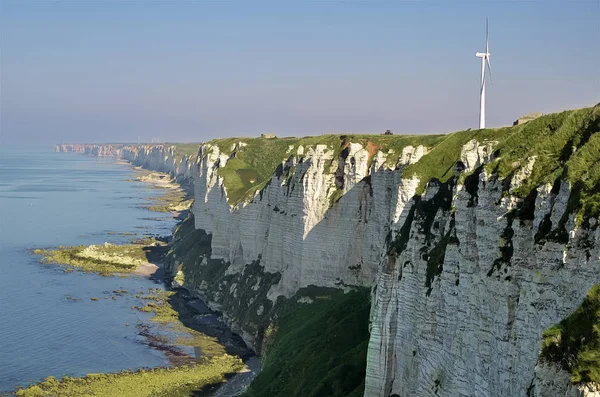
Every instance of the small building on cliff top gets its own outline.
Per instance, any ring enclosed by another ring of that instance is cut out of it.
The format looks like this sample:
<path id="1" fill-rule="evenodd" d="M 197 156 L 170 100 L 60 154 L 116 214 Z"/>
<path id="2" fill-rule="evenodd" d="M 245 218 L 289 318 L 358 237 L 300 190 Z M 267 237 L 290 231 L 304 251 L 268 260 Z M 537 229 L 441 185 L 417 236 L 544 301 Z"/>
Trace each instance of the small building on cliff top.
<path id="1" fill-rule="evenodd" d="M 539 117 L 543 115 L 543 113 L 541 112 L 532 112 L 517 119 L 513 124 L 513 126 L 520 125 Z"/>

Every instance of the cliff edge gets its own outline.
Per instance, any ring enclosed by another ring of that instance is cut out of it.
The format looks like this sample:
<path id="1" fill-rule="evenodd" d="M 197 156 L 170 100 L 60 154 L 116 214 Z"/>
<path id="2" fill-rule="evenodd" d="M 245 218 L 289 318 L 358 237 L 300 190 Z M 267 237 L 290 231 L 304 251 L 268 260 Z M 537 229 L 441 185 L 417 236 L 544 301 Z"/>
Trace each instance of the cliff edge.
<path id="1" fill-rule="evenodd" d="M 282 319 L 332 290 L 371 290 L 370 331 L 363 386 L 353 385 L 352 394 L 370 396 L 597 396 L 600 379 L 600 292 L 600 252 L 598 222 L 600 209 L 600 105 L 591 108 L 546 115 L 524 124 L 506 128 L 461 131 L 446 135 L 420 136 L 334 135 L 302 138 L 230 138 L 199 144 L 195 154 L 178 155 L 176 146 L 154 145 L 120 147 L 114 153 L 138 165 L 193 179 L 195 194 L 192 219 L 180 227 L 167 266 L 176 281 L 202 297 L 208 305 L 223 312 L 229 324 L 259 353 L 276 352 L 273 335 Z"/>

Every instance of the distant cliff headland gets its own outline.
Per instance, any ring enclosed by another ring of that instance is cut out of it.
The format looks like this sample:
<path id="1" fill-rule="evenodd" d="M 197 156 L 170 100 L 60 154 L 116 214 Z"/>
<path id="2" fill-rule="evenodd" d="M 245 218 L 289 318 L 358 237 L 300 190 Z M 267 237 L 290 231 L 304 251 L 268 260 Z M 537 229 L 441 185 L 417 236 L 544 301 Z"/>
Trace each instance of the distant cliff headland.
<path id="1" fill-rule="evenodd" d="M 263 358 L 263 370 L 247 390 L 247 396 L 600 396 L 600 105 L 588 108 L 546 115 L 512 127 L 460 131 L 445 135 L 328 135 L 300 138 L 227 138 L 199 144 L 108 145 L 56 144 L 56 151 L 118 157 L 139 166 L 189 180 L 195 190 L 191 215 L 179 225 L 168 253 L 166 269 L 176 285 L 182 285 L 203 299 L 210 308 L 223 312 L 226 322 Z"/>

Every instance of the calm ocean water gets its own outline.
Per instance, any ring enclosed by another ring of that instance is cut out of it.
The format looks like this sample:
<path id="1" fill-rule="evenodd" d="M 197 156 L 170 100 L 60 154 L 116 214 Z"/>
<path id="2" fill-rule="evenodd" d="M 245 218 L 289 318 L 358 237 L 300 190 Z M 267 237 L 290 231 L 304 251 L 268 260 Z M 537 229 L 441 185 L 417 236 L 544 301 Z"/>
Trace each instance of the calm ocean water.
<path id="1" fill-rule="evenodd" d="M 175 223 L 171 216 L 154 213 L 140 207 L 153 194 L 146 184 L 127 181 L 135 176 L 132 169 L 111 159 L 96 158 L 72 153 L 54 153 L 47 148 L 33 151 L 0 149 L 0 393 L 11 391 L 18 385 L 23 386 L 51 375 L 58 377 L 65 375 L 78 376 L 98 372 L 116 372 L 123 369 L 169 365 L 163 353 L 151 350 L 137 334 L 136 323 L 148 321 L 148 315 L 132 310 L 131 306 L 140 304 L 134 293 L 113 301 L 107 292 L 124 288 L 131 292 L 157 287 L 153 281 L 140 277 L 103 277 L 79 272 L 65 273 L 57 266 L 39 264 L 38 258 L 28 253 L 28 248 L 70 245 L 126 242 L 132 238 L 117 233 L 168 234 Z M 100 301 L 91 301 L 90 297 L 99 297 Z M 67 295 L 80 300 L 67 300 Z"/>

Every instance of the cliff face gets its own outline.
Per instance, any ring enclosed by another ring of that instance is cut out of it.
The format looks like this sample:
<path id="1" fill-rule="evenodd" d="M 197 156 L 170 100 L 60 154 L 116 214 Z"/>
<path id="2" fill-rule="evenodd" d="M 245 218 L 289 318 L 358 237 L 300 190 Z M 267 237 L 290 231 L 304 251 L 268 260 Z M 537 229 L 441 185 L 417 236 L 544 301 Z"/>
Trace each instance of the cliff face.
<path id="1" fill-rule="evenodd" d="M 122 158 L 137 166 L 152 170 L 168 173 L 176 177 L 191 178 L 196 156 L 182 156 L 179 160 L 176 155 L 176 147 L 163 145 L 142 145 L 138 146 L 132 145 L 121 147 L 117 154 Z"/>
<path id="2" fill-rule="evenodd" d="M 413 196 L 415 180 L 402 180 L 399 173 L 388 170 L 378 172 L 385 158 L 380 152 L 369 167 L 368 152 L 359 144 L 350 144 L 345 158 L 333 158 L 334 150 L 326 145 L 317 145 L 313 148 L 298 147 L 292 152 L 278 173 L 274 174 L 267 185 L 248 202 L 232 208 L 227 201 L 227 190 L 217 170 L 225 166 L 230 156 L 220 152 L 218 147 L 209 144 L 201 146 L 199 170 L 195 183 L 195 199 L 193 209 L 197 228 L 203 229 L 212 236 L 212 258 L 229 263 L 229 272 L 240 272 L 246 264 L 259 260 L 265 272 L 281 274 L 281 280 L 270 288 L 268 296 L 273 303 L 280 295 L 288 299 L 301 288 L 313 285 L 338 288 L 347 285 L 371 286 L 375 277 L 391 219 L 396 219 L 402 211 L 404 197 Z M 399 167 L 416 161 L 426 152 L 426 148 L 409 146 L 403 149 L 406 154 L 399 162 Z M 340 200 L 331 206 L 331 196 L 339 189 L 342 193 Z"/>
<path id="3" fill-rule="evenodd" d="M 571 187 L 563 181 L 557 190 L 550 185 L 540 186 L 530 208 L 512 212 L 518 202 L 511 196 L 502 197 L 501 181 L 482 172 L 474 183 L 476 198 L 462 185 L 430 184 L 423 198 L 409 202 L 406 218 L 394 224 L 393 229 L 403 249 L 389 251 L 380 268 L 373 300 L 371 340 L 369 348 L 366 389 L 366 396 L 435 396 L 523 396 L 527 394 L 551 396 L 556 394 L 541 391 L 539 379 L 534 380 L 534 372 L 542 342 L 541 333 L 573 312 L 583 300 L 587 291 L 600 280 L 600 234 L 597 228 L 591 230 L 577 227 L 572 218 L 567 221 L 568 238 L 567 242 L 543 241 L 539 238 L 541 221 L 549 215 L 554 228 L 566 213 Z"/>
<path id="4" fill-rule="evenodd" d="M 167 266 L 178 281 L 204 298 L 210 307 L 223 311 L 227 322 L 259 352 L 278 307 L 287 301 L 304 302 L 315 287 L 348 289 L 355 285 L 372 288 L 371 328 L 364 396 L 596 396 L 595 385 L 587 380 L 572 386 L 567 366 L 540 358 L 543 332 L 575 311 L 593 285 L 600 283 L 600 232 L 597 224 L 600 195 L 600 106 L 588 109 L 542 117 L 520 126 L 495 130 L 463 131 L 438 138 L 368 137 L 334 137 L 276 140 L 279 149 L 259 140 L 220 140 L 201 145 L 197 158 L 176 159 L 176 149 L 159 146 L 120 148 L 117 154 L 137 165 L 194 179 L 195 198 L 193 209 L 196 231 L 189 245 L 171 254 Z"/>
<path id="5" fill-rule="evenodd" d="M 54 150 L 56 152 L 72 152 L 95 156 L 112 156 L 119 157 L 137 166 L 152 170 L 168 173 L 175 177 L 192 178 L 192 168 L 195 168 L 196 155 L 183 155 L 179 154 L 178 146 L 174 145 L 163 145 L 157 144 L 145 145 L 103 144 L 56 144 Z M 188 144 L 179 146 L 190 146 Z"/>
<path id="6" fill-rule="evenodd" d="M 187 271 L 188 286 L 207 299 L 210 306 L 225 313 L 231 327 L 241 333 L 248 344 L 260 351 L 264 332 L 279 298 L 291 299 L 298 291 L 311 286 L 339 288 L 350 286 L 373 286 L 391 220 L 400 216 L 405 200 L 413 194 L 416 185 L 414 180 L 401 180 L 400 171 L 382 170 L 384 157 L 380 152 L 369 167 L 368 152 L 360 145 L 351 143 L 344 159 L 335 157 L 332 147 L 318 144 L 310 148 L 300 146 L 290 151 L 288 159 L 270 179 L 264 188 L 249 201 L 232 208 L 228 203 L 226 186 L 219 174 L 229 159 L 235 159 L 235 153 L 223 154 L 217 146 L 208 144 L 201 147 L 198 174 L 194 179 L 195 197 L 193 208 L 196 226 L 210 235 L 210 254 L 198 266 L 199 272 Z M 423 146 L 404 148 L 399 166 L 415 162 L 427 151 Z M 210 281 L 202 268 L 221 265 L 223 277 Z M 344 194 L 333 204 L 331 198 L 338 190 Z"/>
<path id="7" fill-rule="evenodd" d="M 218 146 L 202 145 L 194 206 L 196 226 L 212 236 L 210 259 L 223 261 L 229 274 L 244 274 L 246 264 L 260 262 L 261 272 L 278 275 L 265 296 L 274 304 L 279 296 L 289 298 L 302 288 L 312 285 L 334 287 L 374 285 L 371 338 L 369 349 L 365 396 L 406 396 L 463 395 L 467 396 L 552 395 L 558 390 L 570 388 L 572 395 L 579 395 L 579 388 L 569 386 L 568 374 L 562 376 L 563 381 L 548 388 L 549 374 L 536 367 L 544 331 L 577 309 L 589 289 L 600 280 L 600 235 L 593 219 L 590 228 L 578 226 L 568 204 L 573 188 L 567 180 L 538 186 L 524 200 L 511 194 L 531 174 L 535 159 L 530 159 L 512 177 L 511 182 L 487 172 L 480 167 L 491 160 L 495 142 L 469 141 L 461 146 L 457 176 L 444 183 L 432 180 L 421 196 L 415 196 L 420 179 L 403 177 L 403 166 L 416 162 L 428 151 L 422 147 L 406 147 L 394 171 L 384 168 L 385 154 L 377 152 L 370 166 L 366 149 L 357 144 L 351 144 L 346 158 L 331 166 L 343 176 L 342 198 L 330 208 L 329 198 L 336 189 L 336 172 L 326 168 L 332 151 L 319 145 L 304 152 L 302 147 L 287 160 L 280 175 L 275 174 L 268 185 L 250 201 L 232 209 L 227 202 L 227 191 L 217 171 L 234 155 L 220 153 Z M 214 307 L 229 312 L 237 310 L 222 304 L 229 293 L 236 293 L 242 278 L 225 284 L 218 294 L 207 293 L 213 286 L 200 282 L 198 292 L 213 297 Z M 230 317 L 230 325 L 244 333 L 247 341 L 255 346 L 259 331 L 242 318 Z M 555 232 L 567 232 L 566 242 L 543 238 Z M 459 172 L 472 175 L 460 181 Z"/>
<path id="8" fill-rule="evenodd" d="M 96 156 L 117 156 L 119 153 L 119 147 L 123 145 L 98 144 L 56 144 L 54 150 L 57 152 L 73 152 L 86 154 Z"/>

